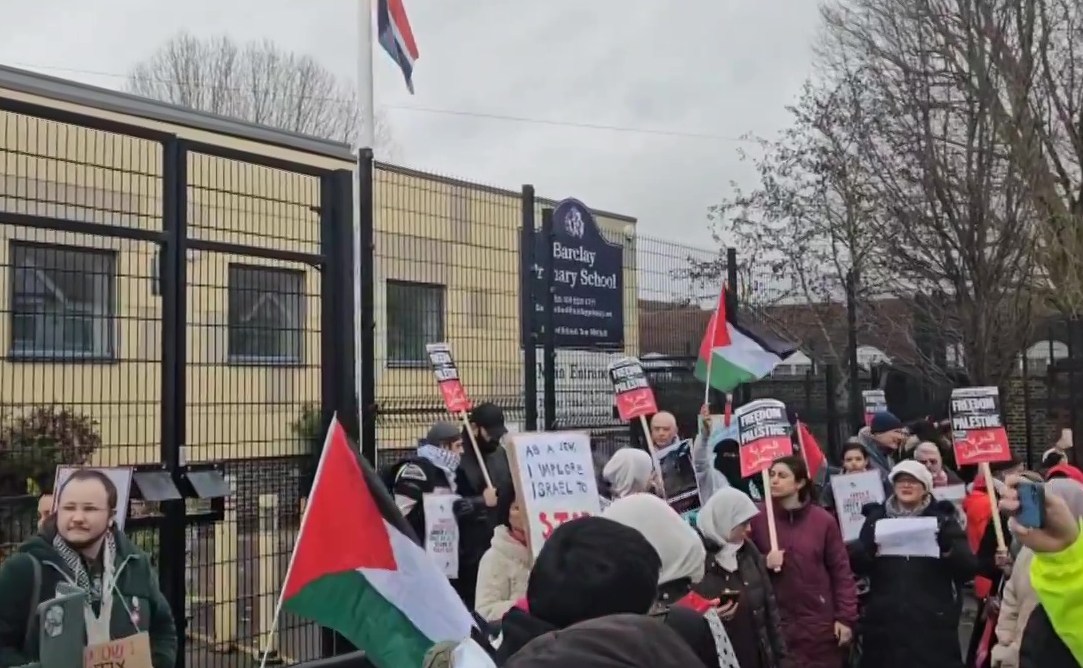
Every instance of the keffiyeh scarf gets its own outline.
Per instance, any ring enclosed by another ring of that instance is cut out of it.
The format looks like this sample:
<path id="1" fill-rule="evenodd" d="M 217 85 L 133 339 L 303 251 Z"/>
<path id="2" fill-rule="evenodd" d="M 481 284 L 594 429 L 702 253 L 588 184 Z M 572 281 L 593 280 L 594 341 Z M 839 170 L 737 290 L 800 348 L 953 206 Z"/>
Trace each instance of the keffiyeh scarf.
<path id="1" fill-rule="evenodd" d="M 91 576 L 78 553 L 58 534 L 53 537 L 52 545 L 73 576 L 69 582 L 88 594 L 88 600 L 84 607 L 84 615 L 88 644 L 97 644 L 110 642 L 110 627 L 113 599 L 116 553 L 116 543 L 111 531 L 106 533 L 105 541 L 102 547 L 102 573 L 100 577 Z M 99 602 L 98 614 L 94 613 L 92 602 Z"/>
<path id="2" fill-rule="evenodd" d="M 452 493 L 456 493 L 456 472 L 461 462 L 461 455 L 452 452 L 451 450 L 428 443 L 419 443 L 417 450 L 417 456 L 425 459 L 442 470 L 446 475 Z"/>

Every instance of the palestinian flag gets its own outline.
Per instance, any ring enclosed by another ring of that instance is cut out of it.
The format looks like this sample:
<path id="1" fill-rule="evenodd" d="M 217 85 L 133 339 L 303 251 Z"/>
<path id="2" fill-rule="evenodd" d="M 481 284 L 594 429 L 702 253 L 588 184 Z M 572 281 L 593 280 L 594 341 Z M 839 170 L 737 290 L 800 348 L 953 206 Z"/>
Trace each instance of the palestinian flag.
<path id="1" fill-rule="evenodd" d="M 336 417 L 330 426 L 287 573 L 282 598 L 282 609 L 337 631 L 362 651 L 376 668 L 421 668 L 426 652 L 440 641 L 461 642 L 469 638 L 474 621 L 444 575 L 410 536 L 405 523 L 373 470 L 356 454 Z"/>
<path id="2" fill-rule="evenodd" d="M 718 391 L 730 393 L 741 384 L 757 381 L 769 375 L 777 365 L 796 350 L 795 345 L 779 341 L 756 332 L 747 326 L 737 324 L 728 318 L 726 306 L 727 287 L 724 287 L 719 299 L 718 305 L 707 326 L 694 370 L 695 377 Z"/>

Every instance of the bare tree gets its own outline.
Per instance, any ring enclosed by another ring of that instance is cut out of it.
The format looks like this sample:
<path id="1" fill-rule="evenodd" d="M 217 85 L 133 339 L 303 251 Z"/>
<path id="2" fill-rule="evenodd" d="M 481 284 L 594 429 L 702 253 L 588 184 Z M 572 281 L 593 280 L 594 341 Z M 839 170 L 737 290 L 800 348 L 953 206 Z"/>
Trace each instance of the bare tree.
<path id="1" fill-rule="evenodd" d="M 303 134 L 355 144 L 361 111 L 356 91 L 310 57 L 287 52 L 270 40 L 240 45 L 225 36 L 201 39 L 182 32 L 167 42 L 154 54 L 131 71 L 126 88 L 135 94 L 195 109 Z M 391 138 L 386 124 L 377 118 L 375 130 L 377 154 L 384 158 L 392 151 Z"/>
<path id="2" fill-rule="evenodd" d="M 860 79 L 863 89 L 864 114 L 875 120 L 874 130 L 860 149 L 865 173 L 882 213 L 870 221 L 881 242 L 874 246 L 877 263 L 888 269 L 894 295 L 908 301 L 918 318 L 942 330 L 941 340 L 956 344 L 957 360 L 975 383 L 999 384 L 1009 376 L 1031 333 L 1036 308 L 1033 263 L 1040 215 L 1033 205 L 1033 176 L 1014 159 L 1019 147 L 1008 135 L 1009 127 L 1000 110 L 1011 83 L 996 61 L 990 41 L 981 35 L 989 26 L 974 21 L 988 0 L 840 0 L 824 7 L 825 34 L 820 61 L 828 75 Z M 944 354 L 938 349 L 930 362 L 941 362 Z"/>

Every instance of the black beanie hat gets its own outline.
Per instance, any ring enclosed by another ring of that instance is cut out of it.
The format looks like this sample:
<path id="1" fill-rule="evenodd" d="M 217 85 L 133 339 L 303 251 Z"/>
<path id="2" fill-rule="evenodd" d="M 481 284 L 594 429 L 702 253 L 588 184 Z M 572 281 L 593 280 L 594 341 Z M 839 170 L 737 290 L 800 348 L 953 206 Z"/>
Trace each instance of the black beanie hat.
<path id="1" fill-rule="evenodd" d="M 645 614 L 655 601 L 662 559 L 640 532 L 609 519 L 598 517 L 586 517 L 567 522 L 556 529 L 545 543 L 530 573 L 527 590 L 527 598 L 530 614 L 558 628 L 563 628 L 581 621 L 613 614 Z"/>

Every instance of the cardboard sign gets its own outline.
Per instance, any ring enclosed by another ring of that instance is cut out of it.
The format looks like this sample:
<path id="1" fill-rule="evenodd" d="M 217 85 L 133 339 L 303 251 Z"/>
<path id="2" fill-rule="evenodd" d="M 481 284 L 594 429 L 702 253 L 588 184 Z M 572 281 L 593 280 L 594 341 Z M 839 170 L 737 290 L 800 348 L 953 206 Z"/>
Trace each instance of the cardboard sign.
<path id="1" fill-rule="evenodd" d="M 873 416 L 877 413 L 888 411 L 885 392 L 882 390 L 866 390 L 862 392 L 864 408 L 864 418 L 866 426 L 871 426 Z"/>
<path id="2" fill-rule="evenodd" d="M 75 471 L 79 469 L 84 468 L 101 472 L 113 483 L 117 490 L 116 522 L 117 528 L 123 531 L 129 507 L 130 491 L 133 474 L 133 469 L 129 467 L 87 467 L 65 466 L 61 465 L 57 467 L 54 480 L 53 513 L 57 511 L 60 496 L 57 494 Z"/>
<path id="3" fill-rule="evenodd" d="M 955 458 L 958 466 L 1007 461 L 1012 457 L 1007 433 L 1002 422 L 999 407 L 999 391 L 997 387 L 954 388 L 951 397 L 951 417 Z"/>
<path id="4" fill-rule="evenodd" d="M 459 527 L 453 512 L 453 504 L 460 496 L 453 494 L 423 494 L 423 509 L 425 521 L 425 549 L 430 558 L 437 564 L 443 574 L 450 579 L 457 579 L 459 575 Z"/>
<path id="5" fill-rule="evenodd" d="M 774 399 L 760 399 L 741 406 L 733 413 L 738 426 L 741 472 L 742 478 L 758 474 L 769 467 L 776 459 L 794 454 L 790 436 L 791 428 L 784 403 Z"/>
<path id="6" fill-rule="evenodd" d="M 844 542 L 851 542 L 858 539 L 865 520 L 862 509 L 865 505 L 872 503 L 883 503 L 885 499 L 885 491 L 882 480 L 877 470 L 854 473 L 832 475 L 830 480 L 840 527 Z"/>
<path id="7" fill-rule="evenodd" d="M 433 368 L 436 379 L 448 412 L 455 414 L 463 413 L 471 409 L 471 403 L 461 382 L 457 366 L 451 353 L 450 346 L 446 343 L 434 343 L 426 345 L 426 350 Z"/>
<path id="8" fill-rule="evenodd" d="M 609 376 L 613 385 L 616 406 L 621 420 L 630 421 L 640 417 L 648 416 L 658 412 L 654 395 L 639 360 L 631 357 L 623 357 L 610 364 L 608 370 Z"/>
<path id="9" fill-rule="evenodd" d="M 148 634 L 144 632 L 129 637 L 100 644 L 88 646 L 84 651 L 84 659 L 83 668 L 152 668 L 150 643 Z"/>
<path id="10" fill-rule="evenodd" d="M 700 509 L 701 505 L 700 493 L 692 457 L 692 441 L 683 440 L 656 453 L 656 459 L 661 475 L 665 500 L 679 514 L 686 517 Z"/>
<path id="11" fill-rule="evenodd" d="M 600 514 L 600 501 L 598 493 L 589 434 L 582 432 L 527 432 L 513 435 L 510 440 L 509 457 L 518 497 L 523 508 L 528 524 L 528 543 L 534 557 L 539 553 L 543 544 L 557 527 L 570 520 L 585 516 Z"/>

